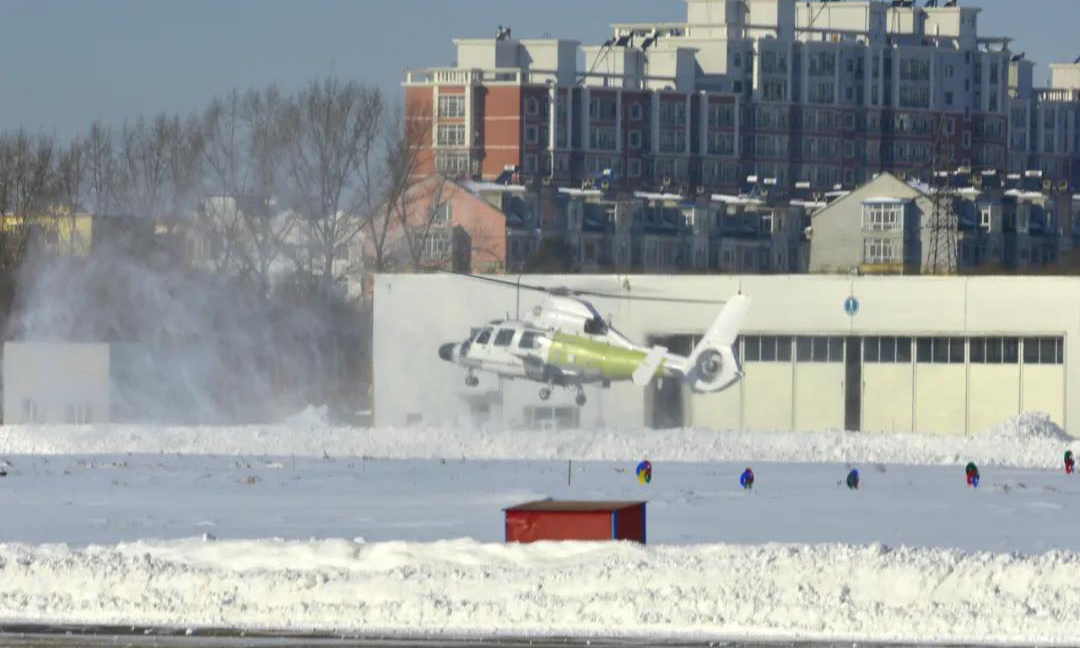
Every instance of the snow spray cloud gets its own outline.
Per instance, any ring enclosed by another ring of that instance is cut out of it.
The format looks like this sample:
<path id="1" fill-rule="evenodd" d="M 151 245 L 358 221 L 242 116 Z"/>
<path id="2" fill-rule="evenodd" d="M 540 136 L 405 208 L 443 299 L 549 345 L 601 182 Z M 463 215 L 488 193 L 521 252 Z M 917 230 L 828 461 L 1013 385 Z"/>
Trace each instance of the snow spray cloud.
<path id="1" fill-rule="evenodd" d="M 254 282 L 194 268 L 175 253 L 177 245 L 163 245 L 153 235 L 153 223 L 133 223 L 142 234 L 131 235 L 132 223 L 123 226 L 124 236 L 111 233 L 97 236 L 92 253 L 83 258 L 58 258 L 52 255 L 34 255 L 24 266 L 7 340 L 109 342 L 112 421 L 172 424 L 232 424 L 276 421 L 310 403 L 325 404 L 327 344 L 335 320 L 305 304 L 298 304 L 279 293 L 259 290 Z"/>

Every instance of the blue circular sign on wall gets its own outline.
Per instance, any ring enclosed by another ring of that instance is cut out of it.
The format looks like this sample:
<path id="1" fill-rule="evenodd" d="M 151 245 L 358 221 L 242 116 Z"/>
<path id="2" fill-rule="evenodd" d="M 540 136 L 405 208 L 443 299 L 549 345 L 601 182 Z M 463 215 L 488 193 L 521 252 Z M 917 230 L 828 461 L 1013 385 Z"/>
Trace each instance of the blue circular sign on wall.
<path id="1" fill-rule="evenodd" d="M 844 301 L 844 310 L 848 315 L 853 317 L 858 314 L 860 308 L 860 304 L 857 298 L 850 296 Z"/>

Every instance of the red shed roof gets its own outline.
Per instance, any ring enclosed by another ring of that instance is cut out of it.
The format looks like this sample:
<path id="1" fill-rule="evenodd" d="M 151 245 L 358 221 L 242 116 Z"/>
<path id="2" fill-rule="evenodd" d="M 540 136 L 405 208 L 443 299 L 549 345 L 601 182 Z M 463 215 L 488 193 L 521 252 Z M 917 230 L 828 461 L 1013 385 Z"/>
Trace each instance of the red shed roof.
<path id="1" fill-rule="evenodd" d="M 635 507 L 647 503 L 643 501 L 567 501 L 547 499 L 530 502 L 506 508 L 506 512 L 517 511 L 575 512 L 588 512 L 615 511 Z"/>

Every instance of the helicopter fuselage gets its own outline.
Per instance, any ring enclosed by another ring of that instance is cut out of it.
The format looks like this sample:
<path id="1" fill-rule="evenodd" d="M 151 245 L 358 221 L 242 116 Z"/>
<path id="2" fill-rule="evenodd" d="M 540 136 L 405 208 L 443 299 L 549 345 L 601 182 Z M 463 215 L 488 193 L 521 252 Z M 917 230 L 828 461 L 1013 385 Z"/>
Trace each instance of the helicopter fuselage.
<path id="1" fill-rule="evenodd" d="M 471 369 L 492 372 L 511 379 L 525 379 L 560 386 L 611 382 L 629 380 L 648 354 L 648 349 L 639 348 L 622 339 L 613 340 L 607 335 L 589 336 L 542 330 L 521 322 L 507 321 L 488 324 L 465 342 L 444 344 L 438 351 L 442 359 Z M 662 360 L 654 375 L 665 375 L 664 364 Z"/>

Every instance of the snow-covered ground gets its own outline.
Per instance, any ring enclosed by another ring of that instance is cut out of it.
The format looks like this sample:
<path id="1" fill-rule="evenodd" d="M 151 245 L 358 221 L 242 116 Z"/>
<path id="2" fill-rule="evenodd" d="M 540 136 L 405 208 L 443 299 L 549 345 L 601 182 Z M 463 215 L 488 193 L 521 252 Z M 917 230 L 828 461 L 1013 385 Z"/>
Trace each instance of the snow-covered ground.
<path id="1" fill-rule="evenodd" d="M 632 461 L 643 457 L 665 461 L 751 461 L 897 463 L 917 465 L 961 465 L 972 460 L 982 465 L 1052 468 L 1060 465 L 1065 450 L 1079 445 L 1043 414 L 1025 414 L 1005 422 L 985 434 L 974 436 L 950 436 L 899 434 L 856 434 L 845 432 L 783 433 L 744 432 L 703 429 L 668 430 L 618 429 L 551 431 L 517 431 L 452 428 L 366 429 L 329 426 L 315 411 L 306 411 L 282 425 L 229 428 L 148 428 L 137 426 L 94 426 L 82 427 L 0 426 L 0 454 L 178 454 L 362 457 L 394 459 L 562 459 L 606 461 Z"/>
<path id="2" fill-rule="evenodd" d="M 226 429 L 70 428 L 0 428 L 0 512 L 0 621 L 205 625 L 430 634 L 620 635 L 709 638 L 762 637 L 1076 644 L 1080 635 L 1080 477 L 1064 475 L 1059 464 L 1070 439 L 1042 418 L 1023 417 L 982 438 L 902 437 L 847 434 L 765 435 L 687 431 L 475 432 L 464 430 L 363 430 L 326 427 L 319 420 L 292 421 L 292 426 Z M 648 500 L 649 547 L 617 543 L 502 544 L 502 506 L 545 497 Z M 982 467 L 980 489 L 967 488 L 961 466 L 972 458 Z M 634 464 L 645 456 L 653 461 L 653 482 L 643 486 L 633 477 Z M 749 464 L 758 475 L 753 492 L 739 490 L 737 476 Z M 851 465 L 862 471 L 862 488 L 852 492 L 841 484 Z"/>

